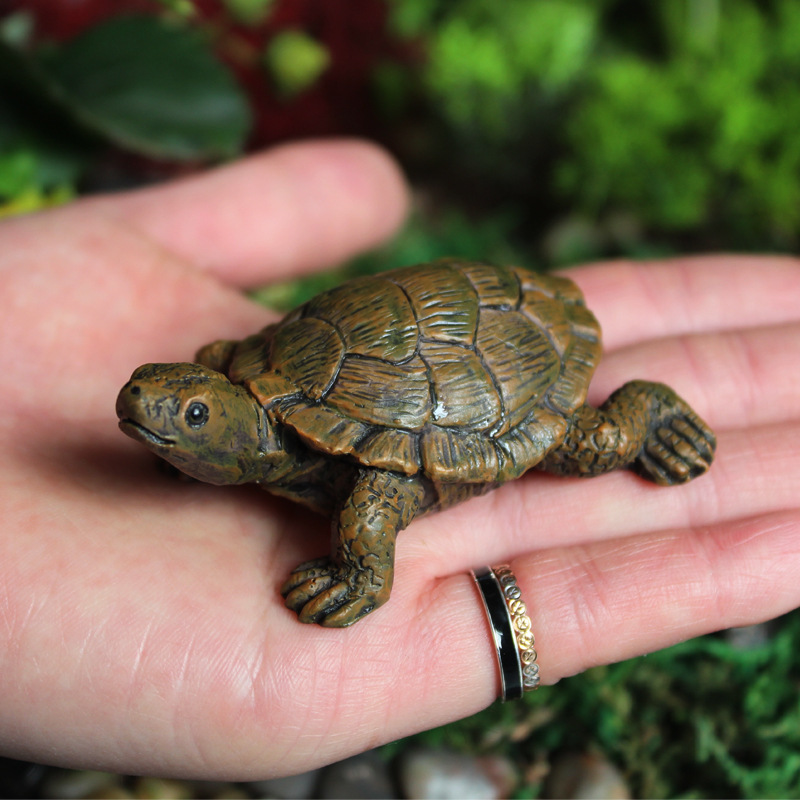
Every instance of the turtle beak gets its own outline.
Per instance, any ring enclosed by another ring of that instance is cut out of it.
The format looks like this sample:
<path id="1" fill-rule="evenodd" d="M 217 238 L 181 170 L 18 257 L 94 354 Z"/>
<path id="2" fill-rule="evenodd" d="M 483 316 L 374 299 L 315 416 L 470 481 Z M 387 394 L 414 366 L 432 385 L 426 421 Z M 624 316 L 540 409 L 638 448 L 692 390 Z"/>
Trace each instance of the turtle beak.
<path id="1" fill-rule="evenodd" d="M 165 429 L 167 420 L 166 398 L 154 398 L 146 392 L 138 381 L 132 379 L 121 389 L 116 402 L 116 409 L 120 429 L 129 436 L 156 451 L 164 450 L 174 444 L 174 440 L 169 437 Z"/>

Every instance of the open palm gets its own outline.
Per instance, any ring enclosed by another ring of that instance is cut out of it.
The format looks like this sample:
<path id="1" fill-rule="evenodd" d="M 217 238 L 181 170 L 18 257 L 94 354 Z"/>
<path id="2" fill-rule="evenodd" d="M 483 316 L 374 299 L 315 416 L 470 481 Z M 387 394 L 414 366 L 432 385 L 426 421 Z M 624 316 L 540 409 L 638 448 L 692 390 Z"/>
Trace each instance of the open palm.
<path id="1" fill-rule="evenodd" d="M 607 353 L 589 395 L 595 403 L 631 377 L 667 381 L 717 430 L 718 458 L 708 475 L 682 488 L 658 489 L 625 472 L 590 481 L 532 474 L 487 496 L 415 523 L 400 536 L 393 596 L 386 606 L 349 630 L 300 625 L 277 591 L 293 566 L 328 549 L 328 522 L 252 488 L 218 488 L 171 479 L 158 471 L 150 455 L 117 431 L 113 400 L 135 366 L 148 361 L 182 361 L 213 338 L 246 336 L 270 320 L 269 313 L 243 298 L 238 288 L 329 265 L 387 236 L 403 216 L 406 192 L 391 162 L 370 146 L 343 142 L 290 146 L 178 184 L 82 203 L 0 225 L 2 436 L 0 554 L 0 751 L 16 757 L 126 772 L 248 779 L 297 772 L 477 711 L 497 696 L 496 665 L 481 606 L 467 569 L 511 559 L 535 623 L 543 679 L 550 683 L 590 666 L 650 651 L 702 632 L 767 619 L 800 604 L 800 462 L 794 442 L 800 432 L 800 264 L 789 259 L 720 257 L 645 265 L 611 263 L 572 271 L 604 328 Z"/>

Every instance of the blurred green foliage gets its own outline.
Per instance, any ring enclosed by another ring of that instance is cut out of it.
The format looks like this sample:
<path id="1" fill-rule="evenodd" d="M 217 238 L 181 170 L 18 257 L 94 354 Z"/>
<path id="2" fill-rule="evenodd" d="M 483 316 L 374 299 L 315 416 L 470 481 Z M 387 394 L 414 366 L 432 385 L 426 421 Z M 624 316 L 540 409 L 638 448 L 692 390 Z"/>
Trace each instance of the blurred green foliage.
<path id="1" fill-rule="evenodd" d="M 653 4 L 614 0 L 385 0 L 394 38 L 415 48 L 417 60 L 385 59 L 374 68 L 375 117 L 382 115 L 385 135 L 413 175 L 437 187 L 444 203 L 490 217 L 498 203 L 513 206 L 518 222 L 511 232 L 529 256 L 549 265 L 616 254 L 639 256 L 674 251 L 718 249 L 785 250 L 800 244 L 800 42 L 800 5 L 794 0 L 686 0 Z M 75 185 L 98 146 L 108 144 L 163 160 L 203 160 L 230 156 L 242 149 L 250 115 L 242 89 L 213 55 L 215 30 L 189 0 L 162 0 L 165 19 L 113 19 L 95 24 L 73 40 L 53 47 L 31 46 L 30 22 L 23 11 L 0 21 L 0 154 L 4 197 L 25 159 L 39 162 L 23 192 L 43 195 Z M 336 66 L 331 50 L 300 17 L 269 35 L 255 68 L 268 71 L 283 108 L 308 101 L 305 91 Z M 222 7 L 249 29 L 270 24 L 279 0 L 224 0 Z M 47 119 L 34 120 L 28 108 L 30 97 Z M 250 95 L 251 106 L 276 100 Z"/>
<path id="2" fill-rule="evenodd" d="M 265 63 L 279 93 L 286 98 L 296 95 L 314 84 L 319 77 L 330 65 L 330 55 L 324 46 L 306 33 L 295 29 L 283 31 L 275 36 L 268 45 L 264 54 Z"/>
<path id="3" fill-rule="evenodd" d="M 510 0 L 500 5 L 480 0 L 458 0 L 454 2 L 415 0 L 398 0 L 393 4 L 395 29 L 400 35 L 421 37 L 426 44 L 427 60 L 423 81 L 442 114 L 456 128 L 480 136 L 495 146 L 509 143 L 521 132 L 519 126 L 532 101 L 539 103 L 549 94 L 554 96 L 567 90 L 586 70 L 598 37 L 599 6 L 588 2 L 565 3 L 554 0 Z"/>
<path id="4" fill-rule="evenodd" d="M 273 9 L 276 0 L 224 0 L 223 4 L 228 11 L 232 14 L 234 18 L 248 25 L 255 25 L 266 19 Z"/>
<path id="5" fill-rule="evenodd" d="M 800 122 L 800 6 L 792 0 L 775 2 L 774 16 L 763 13 L 753 4 L 740 0 L 726 3 L 703 36 L 693 29 L 690 16 L 673 13 L 680 4 L 662 4 L 668 47 L 665 57 L 658 62 L 634 54 L 598 59 L 587 82 L 586 93 L 565 127 L 572 151 L 555 173 L 559 191 L 576 198 L 582 209 L 595 213 L 607 206 L 637 207 L 648 225 L 682 230 L 709 226 L 737 231 L 742 244 L 789 242 L 800 226 L 800 143 L 797 133 Z"/>
<path id="6" fill-rule="evenodd" d="M 505 194 L 529 209 L 540 236 L 564 216 L 592 221 L 594 238 L 606 240 L 608 218 L 628 214 L 652 237 L 671 241 L 674 249 L 740 248 L 785 249 L 797 244 L 800 227 L 800 64 L 800 5 L 793 0 L 685 0 L 656 4 L 639 4 L 624 0 L 589 1 L 513 0 L 495 4 L 484 0 L 394 0 L 392 23 L 399 36 L 417 37 L 426 44 L 427 58 L 417 85 L 429 112 L 443 124 L 443 141 L 435 157 L 449 161 L 451 171 L 484 186 L 488 199 Z M 553 261 L 570 260 L 556 251 Z"/>

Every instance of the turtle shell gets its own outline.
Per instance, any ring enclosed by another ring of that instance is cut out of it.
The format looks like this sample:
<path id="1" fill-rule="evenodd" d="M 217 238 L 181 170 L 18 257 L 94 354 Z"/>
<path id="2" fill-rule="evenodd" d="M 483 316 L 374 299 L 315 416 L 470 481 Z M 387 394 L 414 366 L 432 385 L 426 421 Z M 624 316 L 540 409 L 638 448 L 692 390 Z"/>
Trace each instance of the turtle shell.
<path id="1" fill-rule="evenodd" d="M 268 411 L 272 420 L 290 428 L 309 446 L 332 455 L 349 457 L 367 465 L 409 474 L 421 472 L 437 482 L 475 483 L 510 480 L 524 473 L 564 438 L 567 417 L 585 402 L 588 385 L 601 353 L 599 326 L 576 286 L 565 278 L 539 275 L 524 269 L 449 259 L 356 279 L 312 299 L 281 321 L 239 344 L 228 371 L 232 380 L 243 383 Z"/>

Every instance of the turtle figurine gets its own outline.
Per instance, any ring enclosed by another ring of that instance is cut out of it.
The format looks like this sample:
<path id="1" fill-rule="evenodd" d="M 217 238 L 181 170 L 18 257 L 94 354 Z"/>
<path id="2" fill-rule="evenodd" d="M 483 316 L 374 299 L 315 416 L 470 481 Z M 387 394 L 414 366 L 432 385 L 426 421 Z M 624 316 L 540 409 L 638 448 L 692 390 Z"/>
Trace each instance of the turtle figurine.
<path id="1" fill-rule="evenodd" d="M 391 592 L 396 534 L 421 514 L 451 506 L 519 477 L 533 467 L 562 476 L 594 476 L 624 466 L 661 485 L 684 483 L 708 470 L 716 446 L 713 432 L 673 390 L 662 384 L 635 380 L 624 385 L 597 409 L 585 403 L 589 383 L 601 354 L 600 328 L 575 284 L 567 278 L 541 275 L 520 267 L 504 267 L 456 259 L 445 259 L 352 280 L 313 298 L 280 321 L 241 341 L 219 340 L 200 349 L 193 363 L 147 364 L 136 369 L 116 401 L 121 430 L 188 475 L 215 485 L 253 483 L 332 518 L 332 555 L 298 565 L 281 589 L 287 605 L 305 622 L 340 627 L 352 624 L 387 601 Z"/>

